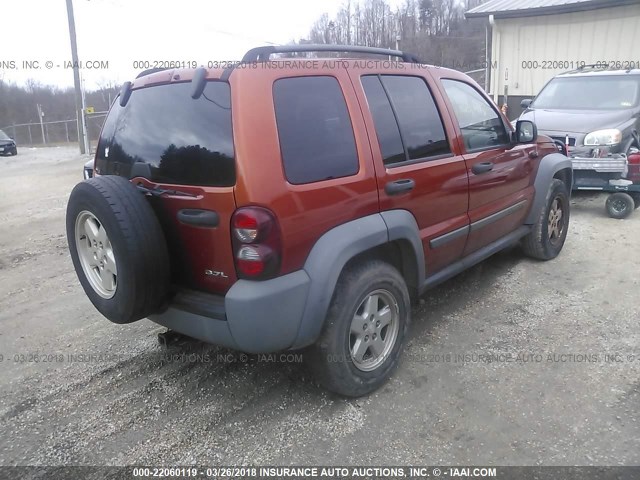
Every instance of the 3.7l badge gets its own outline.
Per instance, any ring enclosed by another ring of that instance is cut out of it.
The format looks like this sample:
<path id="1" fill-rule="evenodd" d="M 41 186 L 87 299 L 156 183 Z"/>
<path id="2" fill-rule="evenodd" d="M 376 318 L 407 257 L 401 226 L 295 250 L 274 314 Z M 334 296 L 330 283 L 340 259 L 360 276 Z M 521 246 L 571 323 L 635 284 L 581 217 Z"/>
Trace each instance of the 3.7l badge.
<path id="1" fill-rule="evenodd" d="M 205 271 L 205 275 L 208 276 L 218 277 L 223 278 L 228 278 L 228 276 L 223 272 L 219 271 L 215 271 L 207 269 Z"/>

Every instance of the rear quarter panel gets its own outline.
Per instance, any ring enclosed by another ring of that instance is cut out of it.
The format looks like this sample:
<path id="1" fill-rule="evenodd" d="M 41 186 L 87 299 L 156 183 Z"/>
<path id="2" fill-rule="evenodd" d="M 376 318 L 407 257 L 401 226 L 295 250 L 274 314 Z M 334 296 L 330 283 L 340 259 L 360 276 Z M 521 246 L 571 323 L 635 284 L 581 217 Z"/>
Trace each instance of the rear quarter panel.
<path id="1" fill-rule="evenodd" d="M 238 69 L 230 77 L 233 111 L 233 124 L 237 166 L 237 180 L 235 195 L 237 207 L 256 205 L 270 209 L 276 216 L 282 233 L 283 253 L 281 273 L 285 274 L 302 267 L 312 247 L 321 235 L 336 226 L 378 211 L 378 196 L 370 146 L 361 112 L 346 70 L 331 65 L 310 70 L 285 68 L 278 62 L 268 62 L 249 69 Z M 279 78 L 311 76 L 330 76 L 336 78 L 340 84 L 352 122 L 359 161 L 359 170 L 356 175 L 294 186 L 288 182 L 284 173 L 273 101 L 273 84 Z"/>

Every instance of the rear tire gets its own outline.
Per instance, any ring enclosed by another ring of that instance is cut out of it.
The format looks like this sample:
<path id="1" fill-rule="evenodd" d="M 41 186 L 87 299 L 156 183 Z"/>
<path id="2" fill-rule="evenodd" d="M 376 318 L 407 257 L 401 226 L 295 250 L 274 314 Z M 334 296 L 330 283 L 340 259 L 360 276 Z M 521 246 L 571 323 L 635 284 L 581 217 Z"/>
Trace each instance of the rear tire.
<path id="1" fill-rule="evenodd" d="M 309 348 L 305 359 L 321 385 L 333 392 L 350 397 L 357 397 L 370 393 L 382 385 L 390 376 L 398 365 L 403 343 L 410 323 L 410 299 L 404 279 L 393 266 L 378 260 L 371 260 L 352 267 L 344 272 L 338 281 L 322 334 L 316 344 Z"/>
<path id="2" fill-rule="evenodd" d="M 67 237 L 71 256 L 76 272 L 85 292 L 98 311 L 112 322 L 122 324 L 133 322 L 158 311 L 164 302 L 168 291 L 170 274 L 168 249 L 160 224 L 149 203 L 136 187 L 123 177 L 113 176 L 99 176 L 79 183 L 72 191 L 67 208 L 66 223 Z"/>
<path id="3" fill-rule="evenodd" d="M 636 207 L 634 200 L 629 194 L 622 192 L 617 192 L 608 196 L 606 203 L 606 211 L 611 218 L 620 219 L 624 219 L 630 215 Z"/>
<path id="4" fill-rule="evenodd" d="M 549 260 L 557 257 L 564 245 L 569 225 L 570 213 L 570 203 L 566 185 L 560 179 L 553 179 L 546 196 L 545 202 L 539 213 L 531 232 L 521 241 L 522 249 L 526 255 L 539 260 Z"/>

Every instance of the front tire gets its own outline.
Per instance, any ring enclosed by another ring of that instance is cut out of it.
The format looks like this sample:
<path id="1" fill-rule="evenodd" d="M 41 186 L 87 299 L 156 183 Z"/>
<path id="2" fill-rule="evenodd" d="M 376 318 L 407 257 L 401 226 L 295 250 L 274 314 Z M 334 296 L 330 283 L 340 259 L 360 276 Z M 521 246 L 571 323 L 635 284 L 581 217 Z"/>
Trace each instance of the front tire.
<path id="1" fill-rule="evenodd" d="M 309 348 L 305 359 L 321 385 L 333 392 L 350 397 L 358 397 L 374 391 L 386 381 L 397 367 L 403 344 L 410 322 L 410 299 L 404 279 L 396 269 L 384 261 L 372 260 L 351 267 L 343 273 L 338 281 L 322 334 L 316 344 Z"/>
<path id="2" fill-rule="evenodd" d="M 560 179 L 553 179 L 548 191 L 545 202 L 539 213 L 530 233 L 522 241 L 522 247 L 526 255 L 539 260 L 549 260 L 557 257 L 564 245 L 569 225 L 570 211 L 570 203 L 566 185 Z"/>

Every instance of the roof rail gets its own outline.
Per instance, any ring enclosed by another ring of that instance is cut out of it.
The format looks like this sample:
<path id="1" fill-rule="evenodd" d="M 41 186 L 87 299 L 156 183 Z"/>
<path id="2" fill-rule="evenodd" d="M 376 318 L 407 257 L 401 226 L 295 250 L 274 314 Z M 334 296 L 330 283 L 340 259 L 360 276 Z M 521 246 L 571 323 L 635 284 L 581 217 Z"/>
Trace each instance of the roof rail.
<path id="1" fill-rule="evenodd" d="M 268 61 L 271 54 L 284 53 L 309 52 L 329 52 L 344 53 L 348 52 L 373 54 L 380 55 L 398 57 L 402 59 L 402 61 L 410 63 L 421 63 L 419 59 L 413 54 L 403 52 L 399 50 L 395 50 L 373 47 L 345 45 L 309 44 L 301 45 L 264 46 L 251 49 L 243 56 L 242 63 L 247 63 Z"/>
<path id="2" fill-rule="evenodd" d="M 592 69 L 607 69 L 609 65 L 608 63 L 600 62 L 601 63 L 592 64 L 588 64 L 580 65 L 577 69 L 577 70 Z"/>

